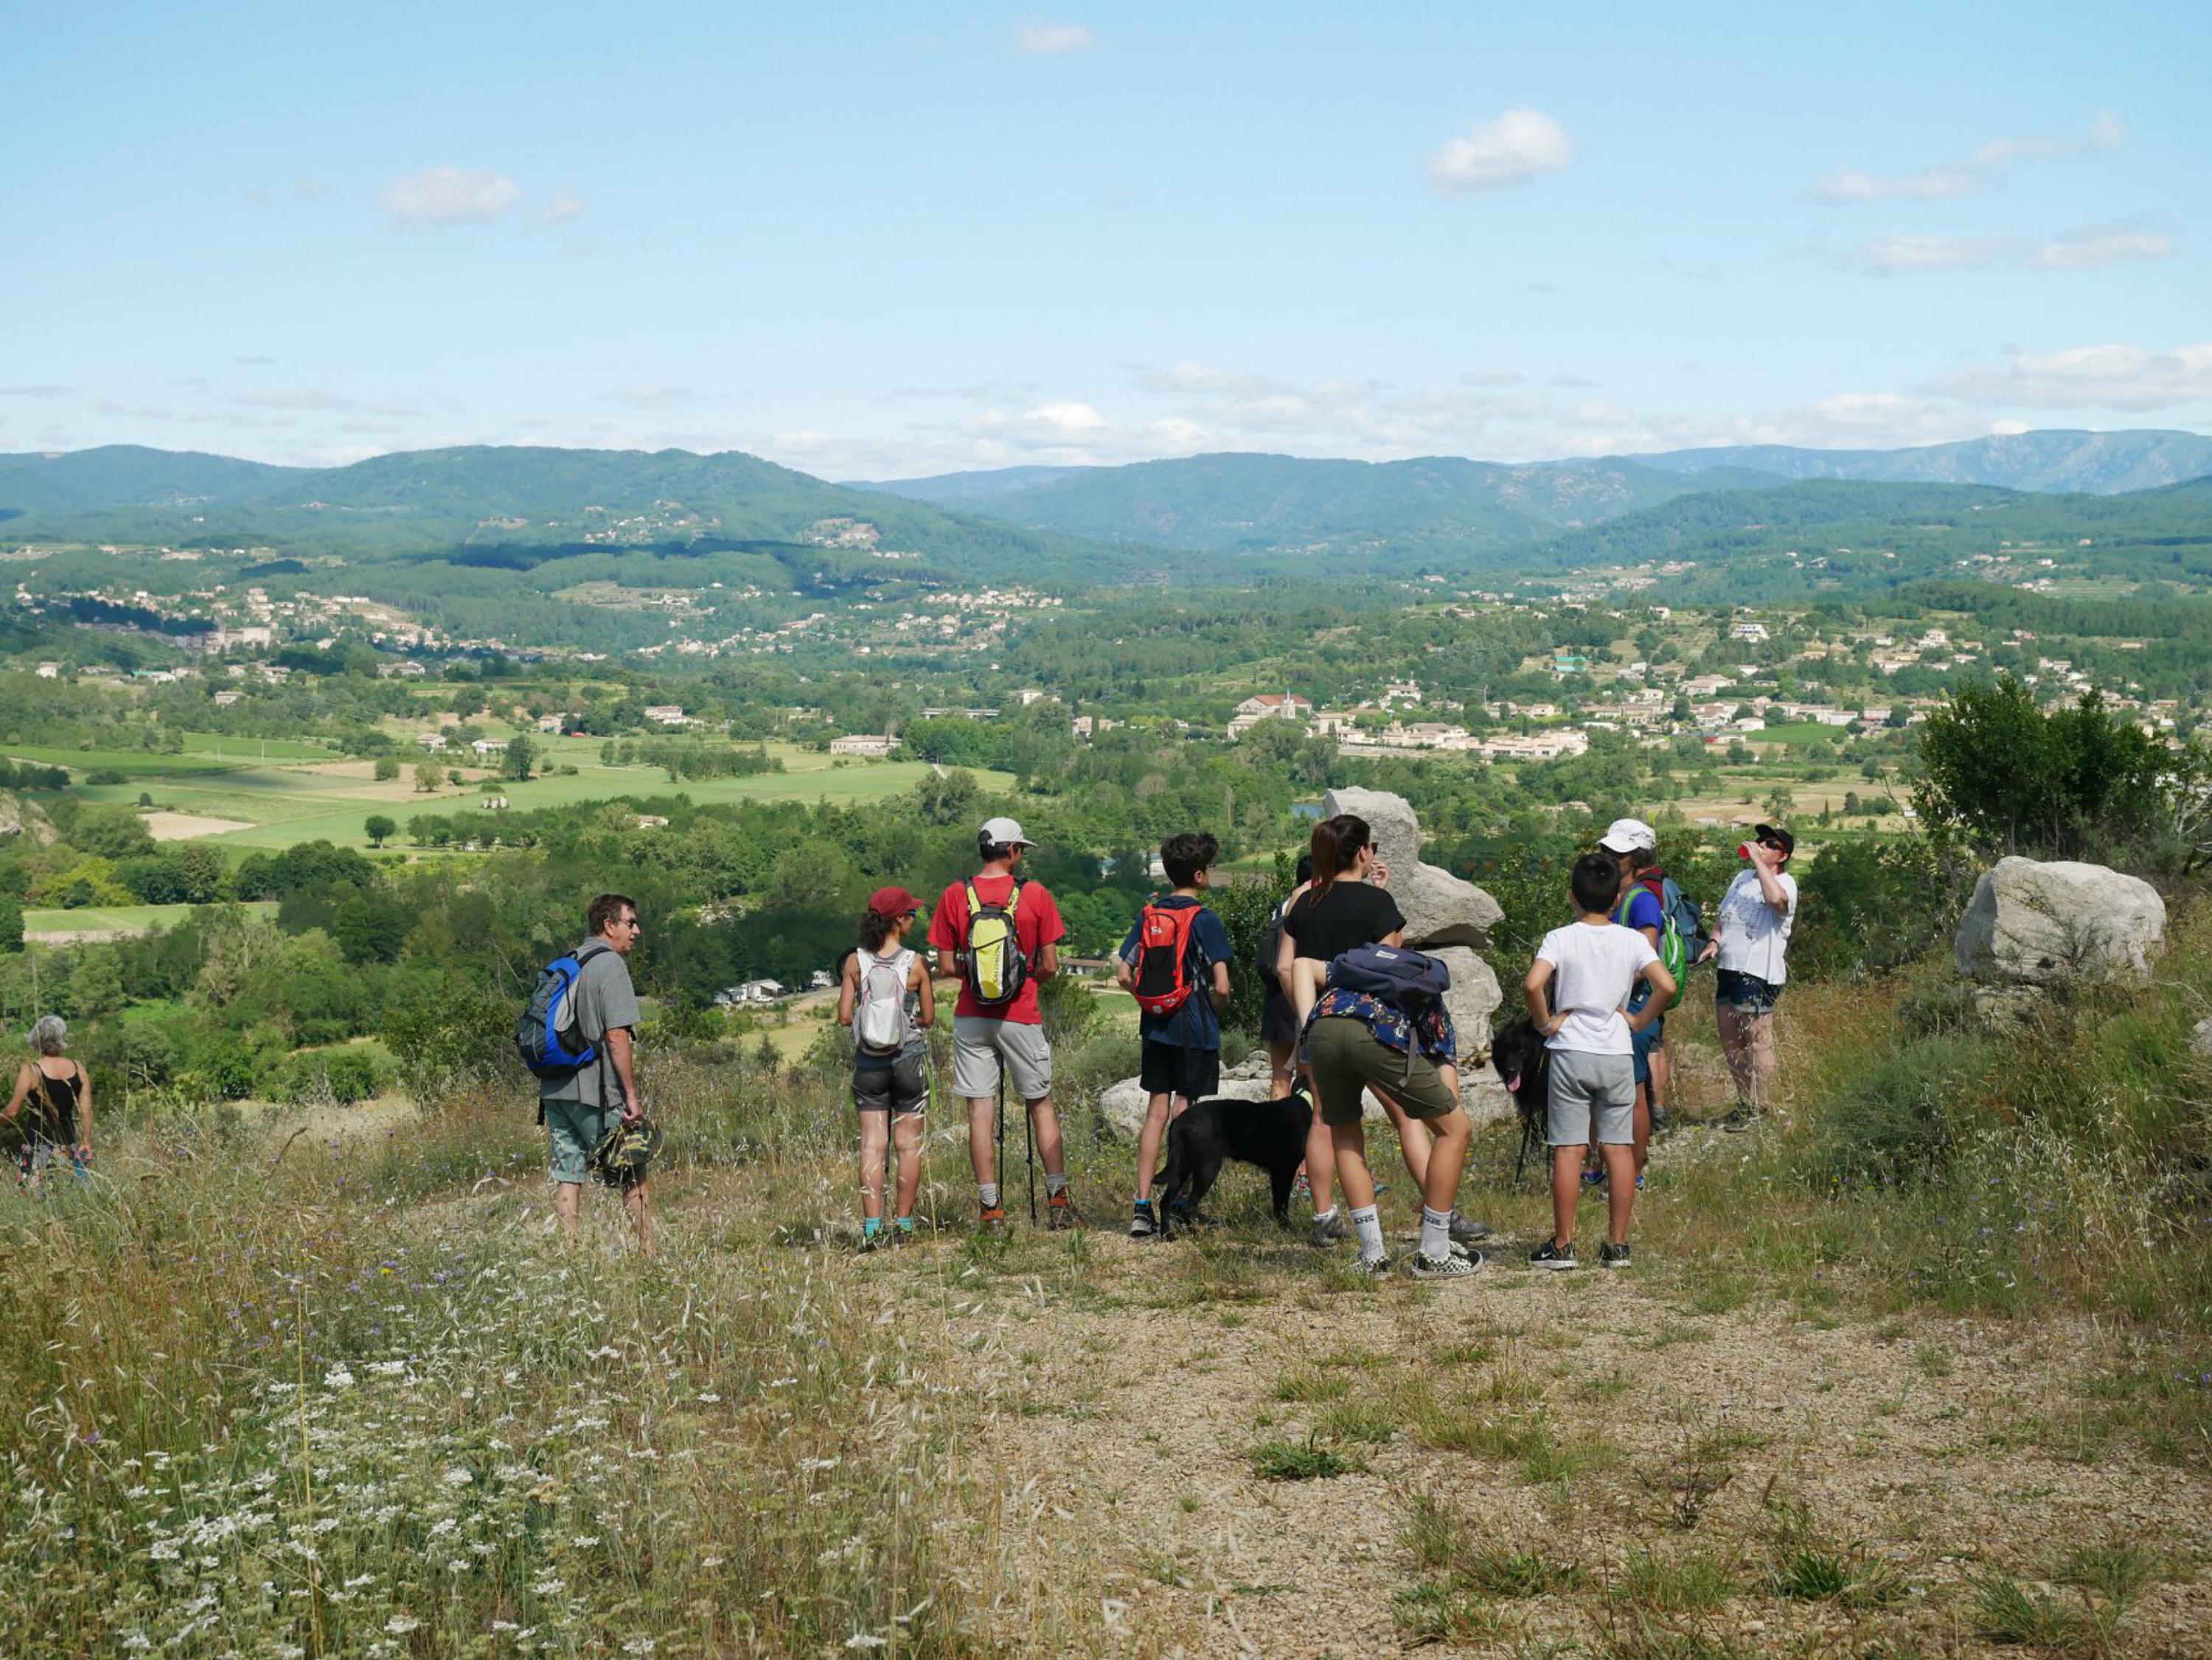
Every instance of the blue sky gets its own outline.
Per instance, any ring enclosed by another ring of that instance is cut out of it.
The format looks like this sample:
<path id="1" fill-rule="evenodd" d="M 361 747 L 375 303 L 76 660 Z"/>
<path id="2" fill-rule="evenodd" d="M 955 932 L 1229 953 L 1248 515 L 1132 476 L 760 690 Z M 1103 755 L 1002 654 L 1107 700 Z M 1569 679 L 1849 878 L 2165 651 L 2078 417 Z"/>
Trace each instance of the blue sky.
<path id="1" fill-rule="evenodd" d="M 458 441 L 745 450 L 835 478 L 1248 449 L 1374 458 L 1442 453 L 1513 460 L 1740 441 L 1891 445 L 2044 426 L 2212 427 L 2211 8 L 2202 4 L 1739 6 L 1117 6 L 1112 7 L 439 5 L 12 7 L 0 12 L 0 60 L 10 64 L 9 161 L 0 172 L 0 451 L 133 442 L 313 463 Z"/>

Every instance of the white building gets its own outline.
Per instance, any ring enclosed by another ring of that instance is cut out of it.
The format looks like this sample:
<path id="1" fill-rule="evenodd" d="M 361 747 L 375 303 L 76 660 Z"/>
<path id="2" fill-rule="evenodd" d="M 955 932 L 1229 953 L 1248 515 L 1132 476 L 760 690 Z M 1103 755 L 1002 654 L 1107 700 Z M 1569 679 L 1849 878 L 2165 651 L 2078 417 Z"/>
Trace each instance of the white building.
<path id="1" fill-rule="evenodd" d="M 670 726 L 679 726 L 690 724 L 682 706 L 649 706 L 643 712 L 645 718 L 654 723 Z"/>
<path id="2" fill-rule="evenodd" d="M 832 739 L 828 750 L 833 755 L 879 758 L 889 756 L 897 741 L 890 735 L 846 735 Z"/>

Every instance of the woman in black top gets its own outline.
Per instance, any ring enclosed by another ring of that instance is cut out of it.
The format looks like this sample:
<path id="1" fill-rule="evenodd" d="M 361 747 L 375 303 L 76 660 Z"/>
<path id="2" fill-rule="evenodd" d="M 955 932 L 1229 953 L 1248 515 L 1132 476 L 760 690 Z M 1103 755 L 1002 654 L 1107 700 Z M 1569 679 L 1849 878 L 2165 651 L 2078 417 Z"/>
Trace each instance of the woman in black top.
<path id="1" fill-rule="evenodd" d="M 11 1100 L 0 1113 L 0 1122 L 12 1123 L 29 1102 L 26 1138 L 20 1161 L 20 1178 L 34 1190 L 58 1154 L 68 1152 L 80 1168 L 89 1164 L 92 1155 L 92 1088 L 88 1075 L 82 1065 L 64 1055 L 67 1027 L 60 1016 L 48 1015 L 36 1021 L 28 1036 L 37 1057 L 20 1067 Z"/>
<path id="2" fill-rule="evenodd" d="M 1310 1021 L 1333 959 L 1364 946 L 1402 947 L 1405 919 L 1388 890 L 1389 870 L 1374 849 L 1370 827 L 1356 815 L 1343 815 L 1318 825 L 1313 833 L 1314 881 L 1286 914 L 1277 966 L 1279 978 L 1293 1001 L 1301 1028 L 1340 1057 L 1348 1048 L 1361 1052 L 1369 1072 L 1378 1072 L 1368 1051 L 1390 1051 L 1354 1020 L 1328 1014 Z M 1359 1231 L 1363 1266 L 1374 1269 L 1382 1263 L 1378 1225 L 1374 1240 L 1364 1237 L 1372 1221 L 1374 1198 L 1358 1110 L 1359 1086 L 1339 1063 L 1322 1078 L 1308 1054 L 1308 1071 L 1317 1107 L 1309 1138 L 1307 1170 L 1316 1209 L 1314 1239 L 1322 1245 Z M 1427 1207 L 1439 1196 L 1447 1237 L 1478 1237 L 1452 1206 L 1472 1127 L 1457 1103 L 1457 1070 L 1447 1057 L 1440 1065 L 1416 1054 L 1408 1082 L 1393 1090 L 1365 1080 L 1395 1121 L 1408 1170 Z M 1352 1227 L 1348 1227 L 1330 1203 L 1332 1181 L 1341 1158 L 1345 1197 L 1353 1209 Z M 1449 1161 L 1437 1171 L 1442 1195 L 1428 1193 L 1432 1151 L 1440 1143 Z M 1436 1269 L 1446 1258 L 1429 1250 L 1425 1230 L 1422 1263 Z M 1398 1076 L 1401 1054 L 1389 1075 Z"/>

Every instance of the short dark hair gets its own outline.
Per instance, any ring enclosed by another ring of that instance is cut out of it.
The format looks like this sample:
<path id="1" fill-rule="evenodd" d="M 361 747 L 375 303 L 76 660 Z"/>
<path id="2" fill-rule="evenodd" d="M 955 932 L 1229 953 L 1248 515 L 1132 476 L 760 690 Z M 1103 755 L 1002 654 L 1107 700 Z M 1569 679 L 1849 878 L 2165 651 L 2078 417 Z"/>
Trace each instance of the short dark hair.
<path id="1" fill-rule="evenodd" d="M 1300 854 L 1295 868 L 1294 879 L 1297 884 L 1302 885 L 1310 882 L 1313 878 L 1315 865 L 1313 854 L 1309 851 Z"/>
<path id="2" fill-rule="evenodd" d="M 608 924 L 618 919 L 625 910 L 635 913 L 637 908 L 634 900 L 625 894 L 605 893 L 592 898 L 587 910 L 587 936 L 603 934 Z"/>
<path id="3" fill-rule="evenodd" d="M 1623 879 L 1616 859 L 1603 853 L 1593 852 L 1579 856 L 1571 869 L 1571 891 L 1578 911 L 1586 914 L 1609 912 L 1618 896 Z"/>
<path id="4" fill-rule="evenodd" d="M 1218 839 L 1209 833 L 1180 833 L 1161 844 L 1160 857 L 1166 876 L 1176 888 L 1189 886 L 1200 872 L 1212 869 L 1218 858 L 1219 848 Z"/>
<path id="5" fill-rule="evenodd" d="M 981 861 L 987 863 L 1010 858 L 1017 851 L 1018 845 L 997 843 L 990 839 L 987 833 L 979 832 L 977 839 L 978 855 Z"/>

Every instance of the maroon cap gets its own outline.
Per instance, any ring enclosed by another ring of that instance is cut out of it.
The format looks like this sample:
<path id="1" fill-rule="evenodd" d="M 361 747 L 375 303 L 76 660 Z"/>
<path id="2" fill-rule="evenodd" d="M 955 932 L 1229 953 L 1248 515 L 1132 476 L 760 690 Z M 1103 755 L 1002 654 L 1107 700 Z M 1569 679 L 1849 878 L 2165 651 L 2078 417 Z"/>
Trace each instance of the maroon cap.
<path id="1" fill-rule="evenodd" d="M 874 915 L 890 920 L 920 911 L 920 901 L 904 887 L 894 885 L 879 888 L 870 897 L 867 908 Z"/>

